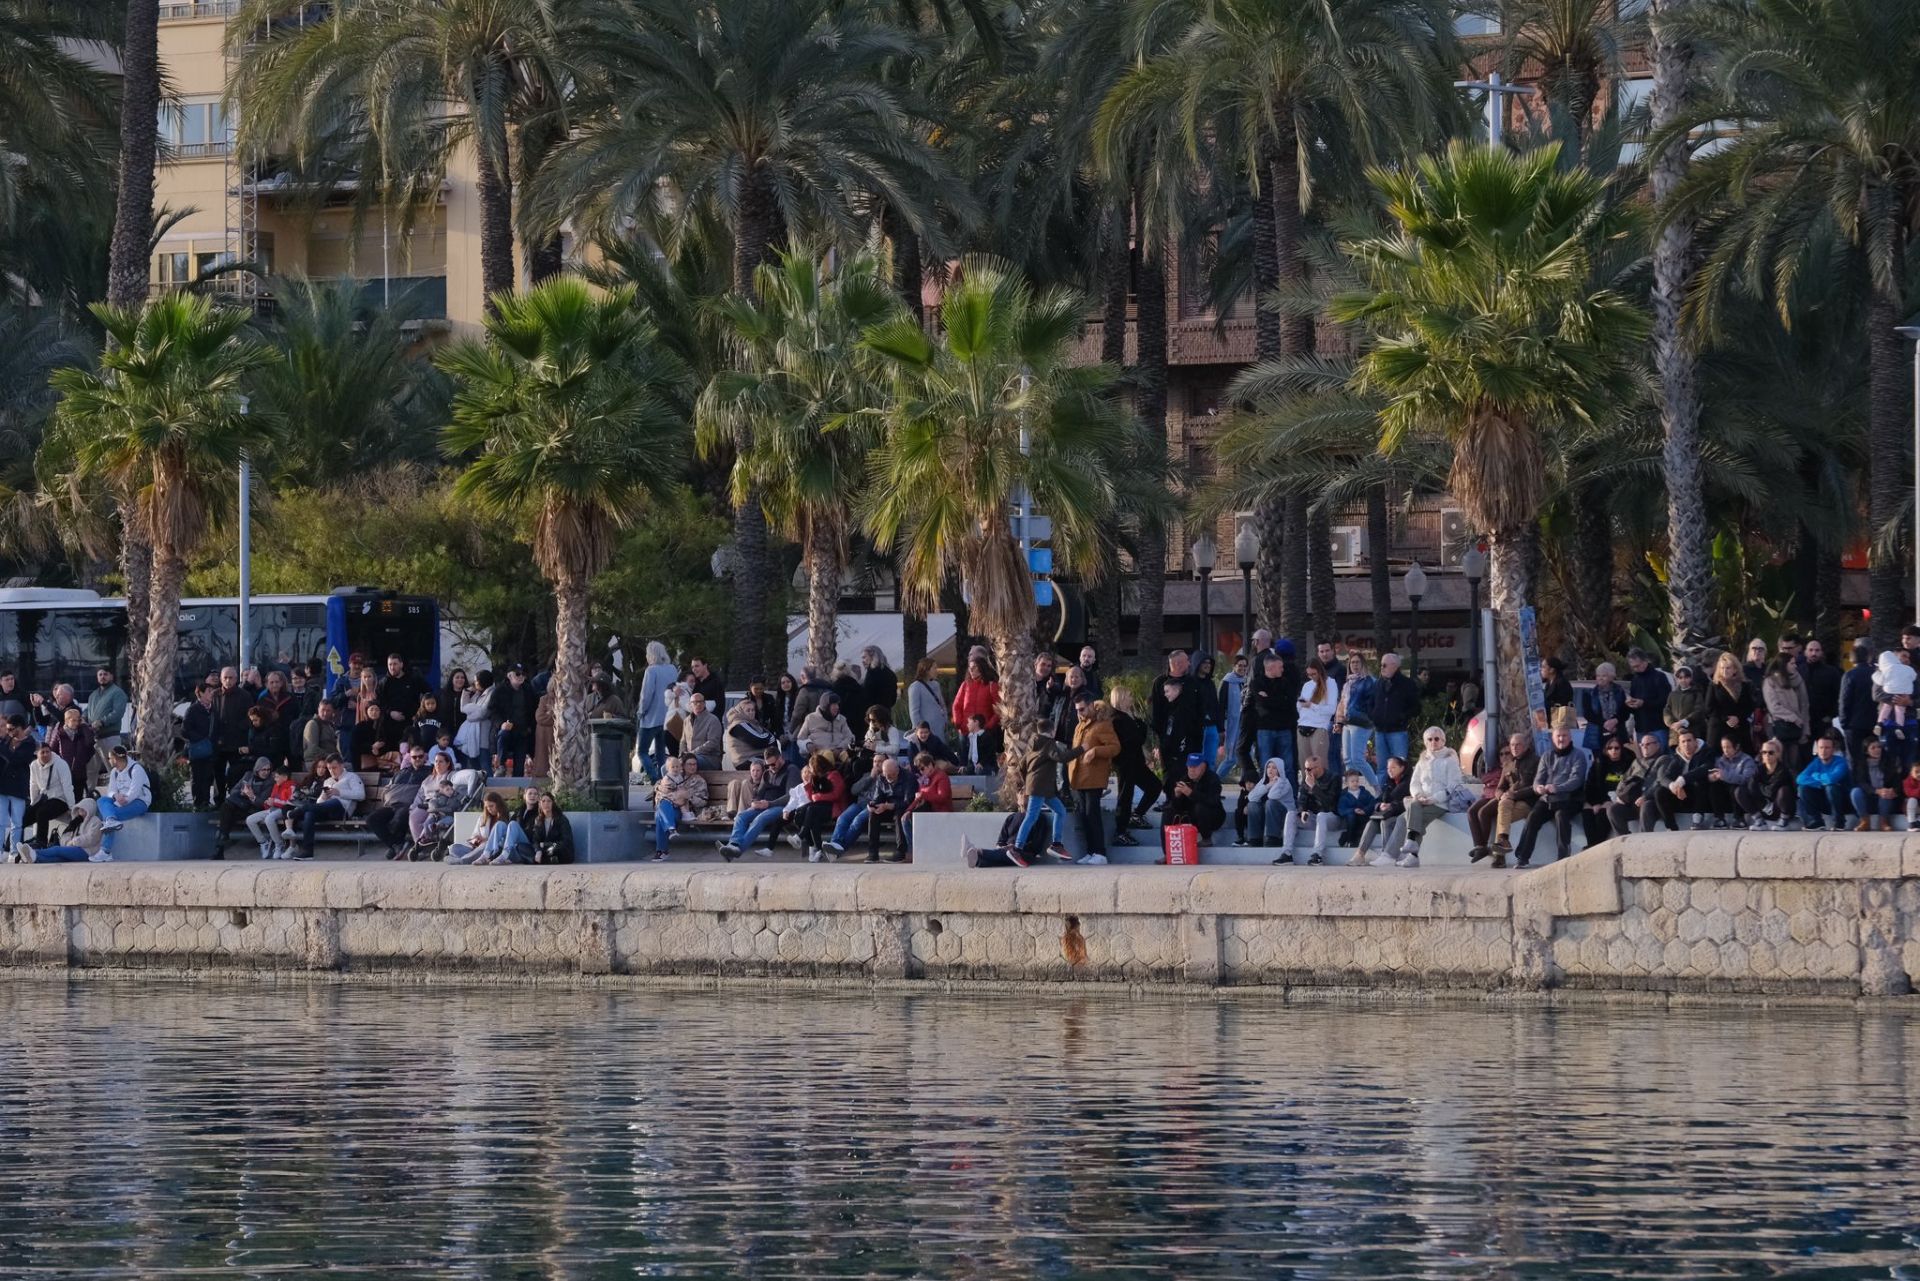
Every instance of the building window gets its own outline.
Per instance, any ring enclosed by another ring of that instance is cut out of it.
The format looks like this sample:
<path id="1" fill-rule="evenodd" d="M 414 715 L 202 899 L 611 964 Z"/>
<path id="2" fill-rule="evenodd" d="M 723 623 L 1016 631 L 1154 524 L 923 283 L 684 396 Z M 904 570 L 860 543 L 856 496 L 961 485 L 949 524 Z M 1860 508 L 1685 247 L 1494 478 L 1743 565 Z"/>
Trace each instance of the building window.
<path id="1" fill-rule="evenodd" d="M 1496 17 L 1473 14 L 1462 14 L 1455 18 L 1456 33 L 1461 36 L 1499 35 L 1501 31 L 1501 21 Z"/>
<path id="2" fill-rule="evenodd" d="M 191 271 L 192 255 L 186 251 L 173 252 L 163 252 L 154 257 L 152 283 L 160 289 L 180 288 L 191 282 L 192 276 Z"/>
<path id="3" fill-rule="evenodd" d="M 1629 136 L 1639 137 L 1647 124 L 1647 115 L 1654 82 L 1651 77 L 1629 78 L 1619 83 L 1618 108 L 1621 119 L 1633 131 Z M 1622 143 L 1619 160 L 1622 165 L 1634 163 L 1640 159 L 1644 149 L 1640 141 Z"/>
<path id="4" fill-rule="evenodd" d="M 180 159 L 225 156 L 233 138 L 233 123 L 223 109 L 218 99 L 202 99 L 161 106 L 159 117 L 159 129 L 162 142 Z"/>

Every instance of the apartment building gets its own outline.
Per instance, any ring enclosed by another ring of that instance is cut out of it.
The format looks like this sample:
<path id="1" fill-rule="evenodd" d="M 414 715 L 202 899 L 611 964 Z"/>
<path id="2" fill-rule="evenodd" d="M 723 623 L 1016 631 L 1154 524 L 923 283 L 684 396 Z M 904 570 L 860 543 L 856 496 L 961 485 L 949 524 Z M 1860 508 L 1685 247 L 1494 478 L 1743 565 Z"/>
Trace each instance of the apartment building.
<path id="1" fill-rule="evenodd" d="M 355 227 L 352 189 L 345 185 L 320 199 L 294 191 L 272 165 L 240 156 L 233 144 L 237 122 L 220 105 L 230 75 L 225 35 L 238 7 L 236 0 L 168 0 L 160 5 L 159 57 L 175 100 L 161 110 L 160 129 L 167 151 L 156 177 L 156 208 L 177 217 L 162 233 L 152 263 L 151 281 L 155 290 L 179 287 L 216 274 L 221 266 L 238 261 L 258 262 L 265 272 L 350 281 L 383 300 L 409 289 L 422 316 L 457 327 L 479 325 L 485 306 L 479 271 L 480 208 L 472 163 L 456 159 L 436 196 L 411 211 L 395 209 L 366 212 Z M 261 288 L 256 279 L 238 272 L 213 287 L 249 297 Z"/>

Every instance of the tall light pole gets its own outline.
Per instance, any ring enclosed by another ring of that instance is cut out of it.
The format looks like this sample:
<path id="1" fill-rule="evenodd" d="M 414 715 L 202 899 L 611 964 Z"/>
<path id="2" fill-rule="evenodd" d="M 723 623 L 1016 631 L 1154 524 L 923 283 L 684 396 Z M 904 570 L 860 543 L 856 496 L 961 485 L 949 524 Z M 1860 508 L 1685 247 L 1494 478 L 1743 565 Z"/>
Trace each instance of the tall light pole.
<path id="1" fill-rule="evenodd" d="M 1235 538 L 1235 549 L 1236 561 L 1243 575 L 1243 610 L 1242 651 L 1252 659 L 1252 607 L 1251 603 L 1252 575 L 1258 556 L 1258 541 L 1250 521 L 1242 521 Z"/>
<path id="2" fill-rule="evenodd" d="M 1411 666 L 1414 679 L 1419 681 L 1419 654 L 1418 623 L 1420 602 L 1425 593 L 1426 575 L 1416 560 L 1406 571 L 1403 582 L 1411 607 L 1411 624 L 1409 640 Z"/>
<path id="3" fill-rule="evenodd" d="M 1899 335 L 1915 344 L 1914 373 L 1915 394 L 1914 417 L 1914 440 L 1915 450 L 1914 473 L 1914 563 L 1915 615 L 1920 615 L 1920 324 L 1910 323 L 1896 328 Z"/>
<path id="4" fill-rule="evenodd" d="M 1202 655 L 1209 655 L 1213 653 L 1211 634 L 1210 607 L 1209 595 L 1211 574 L 1216 564 L 1217 554 L 1212 534 L 1204 533 L 1194 543 L 1191 554 L 1200 582 L 1200 638 Z"/>
<path id="5" fill-rule="evenodd" d="M 1487 556 L 1476 543 L 1463 554 L 1461 562 L 1462 573 L 1468 583 L 1470 599 L 1470 671 L 1475 684 L 1481 683 L 1481 634 L 1479 600 L 1480 586 L 1487 572 Z"/>
<path id="6" fill-rule="evenodd" d="M 238 539 L 239 543 L 238 636 L 239 656 L 237 665 L 243 677 L 248 664 L 251 639 L 250 610 L 251 569 L 250 496 L 251 469 L 249 455 L 242 451 L 239 467 L 239 504 Z M 249 413 L 250 401 L 246 395 L 238 397 L 238 412 L 244 416 Z"/>

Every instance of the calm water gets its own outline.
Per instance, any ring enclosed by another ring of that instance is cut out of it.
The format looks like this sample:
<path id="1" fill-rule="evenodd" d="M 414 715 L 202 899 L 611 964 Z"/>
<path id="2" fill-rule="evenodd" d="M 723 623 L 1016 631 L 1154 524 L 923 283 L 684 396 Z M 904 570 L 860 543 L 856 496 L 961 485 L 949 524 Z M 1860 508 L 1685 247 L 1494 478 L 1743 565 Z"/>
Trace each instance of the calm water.
<path id="1" fill-rule="evenodd" d="M 1820 1012 L 1293 1008 L 1253 1002 L 1065 998 L 214 986 L 0 979 L 0 1275 L 265 1276 L 311 1268 L 385 1277 L 887 1277 L 1920 1276 L 1920 1019 Z"/>

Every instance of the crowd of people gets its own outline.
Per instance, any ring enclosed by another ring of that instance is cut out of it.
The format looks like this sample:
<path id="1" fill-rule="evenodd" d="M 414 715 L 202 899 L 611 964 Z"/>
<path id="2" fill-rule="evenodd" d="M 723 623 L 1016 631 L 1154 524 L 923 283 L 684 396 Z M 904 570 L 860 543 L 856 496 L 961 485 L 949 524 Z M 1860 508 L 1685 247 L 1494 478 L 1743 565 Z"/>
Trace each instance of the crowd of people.
<path id="1" fill-rule="evenodd" d="M 1883 654 L 1857 644 L 1844 671 L 1817 641 L 1795 637 L 1669 667 L 1639 648 L 1577 687 L 1557 657 L 1542 664 L 1543 711 L 1533 728 L 1463 763 L 1440 723 L 1415 729 L 1436 693 L 1457 710 L 1472 700 L 1408 675 L 1396 653 L 1369 659 L 1322 641 L 1309 656 L 1262 630 L 1217 680 L 1214 656 L 1174 650 L 1137 700 L 1133 684 L 1109 681 L 1091 644 L 1067 661 L 1041 652 L 1030 675 L 1039 725 L 1019 743 L 1018 806 L 990 860 L 1064 859 L 1069 826 L 1078 823 L 1087 862 L 1104 862 L 1111 845 L 1133 845 L 1157 808 L 1161 826 L 1192 825 L 1201 841 L 1275 849 L 1274 863 L 1324 863 L 1334 847 L 1412 867 L 1433 824 L 1463 815 L 1475 862 L 1528 867 L 1550 831 L 1557 854 L 1622 833 L 1682 826 L 1880 830 L 1920 820 L 1920 728 L 1913 707 L 1920 624 Z M 997 776 L 1006 750 L 1000 676 L 984 648 L 972 649 L 950 694 L 931 659 L 903 683 L 876 646 L 853 664 L 752 678 L 732 704 L 719 671 L 696 655 L 681 670 L 656 641 L 628 704 L 617 673 L 593 669 L 590 717 L 631 719 L 638 733 L 637 777 L 652 785 L 656 860 L 695 822 L 724 823 L 723 857 L 766 852 L 782 837 L 816 862 L 865 846 L 868 860 L 911 858 L 914 816 L 952 809 L 954 775 Z M 457 770 L 494 776 L 539 775 L 547 752 L 546 673 L 453 671 L 436 691 L 393 654 L 378 664 L 357 654 L 331 675 L 318 664 L 211 672 L 181 709 L 179 741 L 192 807 L 218 815 L 217 858 L 243 828 L 267 857 L 312 857 L 317 825 L 352 817 L 368 800 L 360 775 L 377 770 L 389 780 L 362 818 L 393 858 L 444 830 Z M 71 686 L 21 692 L 12 673 L 0 673 L 0 847 L 13 860 L 111 859 L 114 833 L 153 804 L 153 778 L 126 750 L 127 695 L 105 669 L 83 705 Z M 558 802 L 535 793 L 493 804 L 460 861 L 550 861 L 573 848 Z M 723 795 L 703 775 L 731 770 Z"/>

